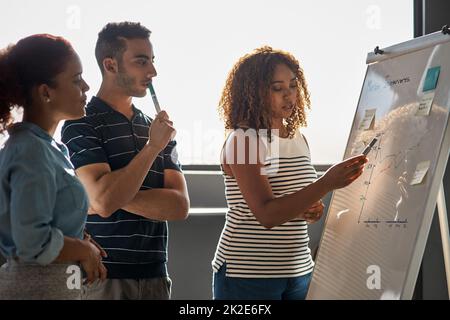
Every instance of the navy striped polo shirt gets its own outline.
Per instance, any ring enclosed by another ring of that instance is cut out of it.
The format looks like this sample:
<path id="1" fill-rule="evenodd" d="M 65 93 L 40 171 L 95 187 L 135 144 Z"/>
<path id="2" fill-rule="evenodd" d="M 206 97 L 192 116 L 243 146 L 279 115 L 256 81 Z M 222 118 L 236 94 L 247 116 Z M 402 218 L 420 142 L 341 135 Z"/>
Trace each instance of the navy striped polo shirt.
<path id="1" fill-rule="evenodd" d="M 131 120 L 113 109 L 105 102 L 94 96 L 86 107 L 86 116 L 77 120 L 66 121 L 62 129 L 61 139 L 69 149 L 71 161 L 76 169 L 94 163 L 108 163 L 112 171 L 125 167 L 143 148 L 149 139 L 149 129 L 152 119 L 133 106 L 134 115 Z M 150 278 L 167 276 L 167 251 L 168 231 L 167 222 L 148 219 L 120 209 L 107 218 L 96 215 L 89 215 L 86 224 L 86 229 L 105 250 L 108 255 L 103 261 L 108 270 L 108 278 L 135 279 Z M 171 141 L 165 149 L 157 156 L 146 177 L 140 189 L 145 190 L 155 188 L 164 188 L 164 169 L 182 170 L 177 158 L 176 141 Z"/>

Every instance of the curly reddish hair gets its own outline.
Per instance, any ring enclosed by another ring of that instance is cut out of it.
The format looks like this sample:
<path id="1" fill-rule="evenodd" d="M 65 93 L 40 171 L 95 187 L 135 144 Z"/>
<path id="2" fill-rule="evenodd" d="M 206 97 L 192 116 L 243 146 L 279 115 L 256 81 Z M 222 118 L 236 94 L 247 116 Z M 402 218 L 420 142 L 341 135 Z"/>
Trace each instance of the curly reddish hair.
<path id="1" fill-rule="evenodd" d="M 233 67 L 227 78 L 219 104 L 219 112 L 225 123 L 225 129 L 236 129 L 240 128 L 245 129 L 252 128 L 256 130 L 263 129 L 268 129 L 270 136 L 272 114 L 270 103 L 270 87 L 276 66 L 280 64 L 284 64 L 295 74 L 297 81 L 297 92 L 296 105 L 290 117 L 285 120 L 289 138 L 293 137 L 300 126 L 305 127 L 307 123 L 306 121 L 305 108 L 310 108 L 310 97 L 303 70 L 298 61 L 292 54 L 281 50 L 275 50 L 268 46 L 264 46 L 256 49 L 252 53 L 244 55 Z"/>

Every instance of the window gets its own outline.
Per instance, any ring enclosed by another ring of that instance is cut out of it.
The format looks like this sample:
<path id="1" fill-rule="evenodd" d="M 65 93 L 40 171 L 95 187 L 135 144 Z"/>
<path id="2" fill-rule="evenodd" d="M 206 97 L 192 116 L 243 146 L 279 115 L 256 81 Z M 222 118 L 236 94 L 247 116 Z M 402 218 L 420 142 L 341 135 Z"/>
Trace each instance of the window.
<path id="1" fill-rule="evenodd" d="M 413 1 L 407 0 L 392 1 L 384 0 L 303 1 L 293 0 L 244 0 L 210 1 L 206 0 L 176 1 L 139 0 L 117 1 L 48 0 L 36 1 L 17 0 L 2 6 L 0 24 L 1 33 L 0 48 L 29 34 L 45 32 L 63 36 L 70 40 L 81 57 L 84 67 L 84 76 L 91 88 L 87 96 L 95 95 L 100 85 L 101 77 L 94 56 L 94 48 L 97 34 L 107 22 L 128 20 L 140 22 L 152 31 L 151 39 L 155 52 L 158 75 L 153 82 L 161 105 L 168 111 L 177 128 L 180 159 L 183 164 L 215 164 L 219 162 L 219 152 L 224 140 L 223 125 L 218 115 L 217 106 L 227 74 L 239 57 L 262 45 L 267 45 L 292 52 L 299 60 L 305 71 L 312 99 L 312 108 L 308 118 L 309 127 L 303 130 L 311 146 L 312 160 L 314 164 L 329 164 L 341 160 L 351 126 L 366 68 L 365 61 L 367 53 L 377 46 L 383 47 L 411 39 L 413 35 Z M 135 100 L 135 105 L 151 116 L 155 113 L 151 99 L 147 97 Z"/>

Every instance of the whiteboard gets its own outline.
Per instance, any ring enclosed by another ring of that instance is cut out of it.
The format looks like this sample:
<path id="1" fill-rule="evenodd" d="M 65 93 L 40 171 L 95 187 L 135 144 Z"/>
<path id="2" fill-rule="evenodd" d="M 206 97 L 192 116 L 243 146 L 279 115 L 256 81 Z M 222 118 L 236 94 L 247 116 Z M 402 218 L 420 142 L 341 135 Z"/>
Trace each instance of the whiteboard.
<path id="1" fill-rule="evenodd" d="M 384 49 L 381 55 L 369 54 L 367 71 L 345 152 L 344 159 L 357 154 L 376 136 L 378 140 L 368 155 L 369 161 L 362 176 L 350 186 L 334 191 L 330 204 L 321 239 L 307 299 L 411 299 L 435 209 L 438 191 L 442 181 L 449 154 L 450 140 L 449 119 L 450 97 L 450 36 L 439 32 Z"/>

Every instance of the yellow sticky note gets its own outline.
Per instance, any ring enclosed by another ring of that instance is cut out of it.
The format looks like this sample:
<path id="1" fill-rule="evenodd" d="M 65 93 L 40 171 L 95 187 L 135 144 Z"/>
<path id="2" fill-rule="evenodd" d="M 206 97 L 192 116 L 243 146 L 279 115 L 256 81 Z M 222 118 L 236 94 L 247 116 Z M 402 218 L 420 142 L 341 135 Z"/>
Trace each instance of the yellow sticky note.
<path id="1" fill-rule="evenodd" d="M 430 112 L 434 98 L 435 94 L 435 91 L 424 94 L 424 95 L 419 103 L 418 108 L 417 106 L 416 116 L 428 116 Z"/>
<path id="2" fill-rule="evenodd" d="M 424 178 L 427 173 L 430 166 L 430 161 L 422 161 L 424 162 L 420 162 L 417 166 L 413 177 L 410 183 L 410 185 L 415 185 L 420 184 L 422 183 Z"/>

